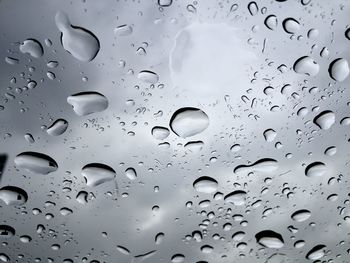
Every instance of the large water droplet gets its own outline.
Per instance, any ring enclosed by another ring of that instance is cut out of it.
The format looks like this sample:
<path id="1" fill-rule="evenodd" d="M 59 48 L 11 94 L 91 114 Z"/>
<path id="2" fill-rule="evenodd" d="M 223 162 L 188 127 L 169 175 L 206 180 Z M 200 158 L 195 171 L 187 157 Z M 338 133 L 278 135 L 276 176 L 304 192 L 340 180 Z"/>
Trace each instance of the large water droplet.
<path id="1" fill-rule="evenodd" d="M 292 219 L 298 222 L 302 222 L 306 220 L 311 217 L 311 212 L 309 210 L 303 209 L 301 210 L 299 210 L 293 213 L 291 216 Z"/>
<path id="2" fill-rule="evenodd" d="M 86 29 L 80 27 L 72 26 L 68 17 L 66 13 L 60 11 L 57 12 L 55 17 L 56 25 L 61 32 L 61 42 L 64 49 L 69 52 L 72 56 L 81 61 L 86 62 L 93 60 L 96 56 L 100 48 L 100 44 L 98 38 L 91 32 Z"/>
<path id="3" fill-rule="evenodd" d="M 325 251 L 323 250 L 327 247 L 325 245 L 321 244 L 314 247 L 307 253 L 306 258 L 310 260 L 316 260 L 320 259 L 325 255 Z"/>
<path id="4" fill-rule="evenodd" d="M 210 177 L 206 176 L 202 176 L 194 181 L 193 186 L 197 192 L 206 193 L 208 194 L 216 192 L 218 187 L 218 182 L 214 179 Z"/>
<path id="5" fill-rule="evenodd" d="M 0 239 L 3 238 L 9 238 L 15 235 L 15 229 L 12 227 L 8 225 L 0 225 Z"/>
<path id="6" fill-rule="evenodd" d="M 27 202 L 28 196 L 26 192 L 26 191 L 21 188 L 13 186 L 5 186 L 0 189 L 0 200 L 1 200 L 7 205 L 21 205 Z"/>
<path id="7" fill-rule="evenodd" d="M 104 110 L 108 107 L 108 99 L 103 95 L 97 92 L 82 92 L 80 93 L 74 94 L 68 97 L 67 100 L 68 103 L 73 106 L 73 109 L 77 115 L 82 116 L 83 116 L 94 113 L 103 111 Z"/>
<path id="8" fill-rule="evenodd" d="M 87 185 L 92 187 L 97 186 L 106 182 L 110 181 L 114 179 L 116 175 L 116 172 L 110 167 L 104 164 L 98 163 L 92 163 L 85 165 L 82 169 L 81 173 L 84 177 Z"/>
<path id="9" fill-rule="evenodd" d="M 283 247 L 284 245 L 284 241 L 281 234 L 280 236 L 280 234 L 270 230 L 265 230 L 260 232 L 255 235 L 256 239 L 257 242 L 263 246 L 269 248 L 273 248 L 278 249 Z"/>
<path id="10" fill-rule="evenodd" d="M 39 57 L 43 56 L 44 52 L 43 48 L 40 42 L 34 39 L 28 39 L 22 42 L 19 48 L 22 53 L 26 53 L 30 55 L 35 58 L 39 58 Z"/>
<path id="11" fill-rule="evenodd" d="M 29 171 L 34 173 L 45 174 L 56 171 L 58 168 L 56 161 L 49 156 L 41 153 L 35 152 L 23 152 L 15 157 L 14 161 L 15 165 L 19 168 L 25 169 Z"/>
<path id="12" fill-rule="evenodd" d="M 335 122 L 335 115 L 332 111 L 326 110 L 328 111 L 324 111 L 317 115 L 313 120 L 313 121 L 320 129 L 327 130 L 331 128 L 331 127 Z"/>
<path id="13" fill-rule="evenodd" d="M 321 162 L 313 162 L 306 167 L 305 171 L 305 175 L 309 177 L 320 177 L 324 175 L 327 171 L 327 168 L 325 164 Z"/>
<path id="14" fill-rule="evenodd" d="M 68 122 L 66 120 L 62 119 L 58 119 L 47 129 L 47 133 L 50 135 L 54 136 L 58 136 L 62 134 L 67 130 L 68 126 Z"/>
<path id="15" fill-rule="evenodd" d="M 193 136 L 198 134 L 204 131 L 209 125 L 209 118 L 205 112 L 197 108 L 193 108 L 187 107 L 189 108 L 182 108 L 176 111 L 173 115 L 170 121 L 170 126 L 173 132 L 180 137 L 185 138 Z"/>
<path id="16" fill-rule="evenodd" d="M 341 82 L 345 80 L 348 76 L 350 72 L 349 66 L 347 60 L 343 58 L 339 58 L 337 59 L 336 59 L 330 63 L 328 71 L 331 78 L 337 81 Z"/>
<path id="17" fill-rule="evenodd" d="M 240 206 L 245 204 L 245 200 L 246 192 L 242 190 L 237 190 L 227 194 L 224 198 L 224 200 L 229 203 L 231 203 L 235 205 Z"/>
<path id="18" fill-rule="evenodd" d="M 317 75 L 319 71 L 319 67 L 318 63 L 311 58 L 307 56 L 303 56 L 295 61 L 293 68 L 295 72 L 301 74 L 305 74 L 309 76 L 315 76 Z"/>
<path id="19" fill-rule="evenodd" d="M 252 16 L 256 15 L 257 14 L 259 10 L 256 2 L 253 1 L 249 3 L 248 6 L 248 10 Z"/>
<path id="20" fill-rule="evenodd" d="M 135 169 L 131 167 L 127 168 L 125 171 L 125 175 L 128 179 L 133 180 L 135 180 L 137 178 L 137 174 Z"/>

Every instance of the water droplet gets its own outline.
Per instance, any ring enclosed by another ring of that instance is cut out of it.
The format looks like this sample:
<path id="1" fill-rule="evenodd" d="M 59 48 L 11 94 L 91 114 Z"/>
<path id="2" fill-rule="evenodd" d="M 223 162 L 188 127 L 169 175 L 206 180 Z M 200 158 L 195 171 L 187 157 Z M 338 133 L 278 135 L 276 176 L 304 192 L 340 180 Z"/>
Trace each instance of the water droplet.
<path id="1" fill-rule="evenodd" d="M 335 115 L 332 111 L 326 110 L 328 111 L 324 111 L 317 115 L 313 120 L 313 121 L 319 128 L 323 130 L 327 130 L 331 128 L 331 127 L 335 122 Z"/>
<path id="2" fill-rule="evenodd" d="M 191 151 L 192 153 L 196 153 L 200 152 L 203 148 L 204 145 L 203 141 L 191 141 L 187 143 L 184 146 L 185 149 Z"/>
<path id="3" fill-rule="evenodd" d="M 277 27 L 278 21 L 276 16 L 274 15 L 270 15 L 268 16 L 267 16 L 264 22 L 265 26 L 269 29 L 271 30 L 275 30 Z"/>
<path id="4" fill-rule="evenodd" d="M 282 24 L 285 31 L 286 32 L 290 34 L 294 34 L 300 30 L 300 24 L 296 19 L 292 18 L 286 18 L 283 22 Z"/>
<path id="5" fill-rule="evenodd" d="M 161 232 L 157 234 L 155 238 L 155 243 L 158 245 L 162 243 L 165 235 L 163 235 L 165 234 Z"/>
<path id="6" fill-rule="evenodd" d="M 10 258 L 5 254 L 4 253 L 0 253 L 0 261 L 3 262 L 10 262 Z"/>
<path id="7" fill-rule="evenodd" d="M 66 120 L 62 119 L 58 119 L 47 129 L 47 133 L 50 135 L 54 136 L 58 136 L 62 134 L 67 130 L 68 126 L 68 122 Z"/>
<path id="8" fill-rule="evenodd" d="M 264 137 L 267 142 L 272 142 L 275 138 L 277 136 L 277 132 L 276 134 L 275 130 L 271 129 L 268 129 L 264 131 L 263 134 Z"/>
<path id="9" fill-rule="evenodd" d="M 259 9 L 256 2 L 253 1 L 248 4 L 248 9 L 249 13 L 253 16 L 257 14 L 259 10 Z"/>
<path id="10" fill-rule="evenodd" d="M 189 108 L 182 108 L 176 111 L 173 115 L 170 121 L 169 125 L 174 133 L 180 137 L 185 138 L 193 136 L 198 134 L 204 131 L 209 125 L 209 119 L 206 113 L 200 109 L 187 107 Z"/>
<path id="11" fill-rule="evenodd" d="M 335 80 L 341 82 L 345 80 L 348 76 L 350 72 L 349 66 L 347 60 L 343 58 L 339 58 L 337 59 L 336 59 L 330 63 L 328 70 L 330 77 Z"/>
<path id="12" fill-rule="evenodd" d="M 14 162 L 17 167 L 20 168 L 27 170 L 34 173 L 45 174 L 47 174 L 56 171 L 58 168 L 56 161 L 49 156 L 41 153 L 35 152 L 23 152 L 15 157 Z"/>
<path id="13" fill-rule="evenodd" d="M 125 24 L 126 25 L 121 25 L 117 27 L 114 29 L 114 33 L 118 35 L 119 36 L 127 36 L 132 34 L 133 30 L 134 29 L 130 26 Z"/>
<path id="14" fill-rule="evenodd" d="M 20 237 L 20 241 L 23 243 L 27 243 L 31 242 L 32 238 L 30 236 L 24 235 Z"/>
<path id="15" fill-rule="evenodd" d="M 306 258 L 310 260 L 316 260 L 320 259 L 325 255 L 325 251 L 324 250 L 326 246 L 322 244 L 321 244 L 314 247 L 307 253 Z"/>
<path id="16" fill-rule="evenodd" d="M 154 128 L 153 126 L 151 133 L 155 139 L 159 140 L 163 140 L 167 138 L 169 136 L 170 132 L 168 128 L 159 126 L 155 126 Z"/>
<path id="17" fill-rule="evenodd" d="M 127 168 L 125 171 L 125 175 L 128 179 L 133 180 L 135 180 L 137 178 L 137 174 L 135 169 L 131 167 Z"/>
<path id="18" fill-rule="evenodd" d="M 218 182 L 214 179 L 210 177 L 206 176 L 202 176 L 194 181 L 193 186 L 197 192 L 209 194 L 216 192 L 218 187 Z"/>
<path id="19" fill-rule="evenodd" d="M 328 156 L 332 156 L 336 154 L 337 150 L 338 149 L 334 146 L 332 146 L 328 147 L 325 151 L 324 154 Z"/>
<path id="20" fill-rule="evenodd" d="M 14 65 L 19 63 L 19 60 L 17 58 L 9 57 L 5 57 L 5 62 L 11 65 Z"/>
<path id="21" fill-rule="evenodd" d="M 256 239 L 257 242 L 263 246 L 269 248 L 273 248 L 278 249 L 283 247 L 284 245 L 284 241 L 281 234 L 280 236 L 280 234 L 270 230 L 265 230 L 260 232 L 255 235 Z"/>
<path id="22" fill-rule="evenodd" d="M 28 39 L 22 42 L 19 48 L 22 53 L 26 53 L 35 58 L 39 58 L 39 57 L 43 56 L 44 52 L 43 48 L 40 42 L 34 39 Z"/>
<path id="23" fill-rule="evenodd" d="M 311 216 L 311 212 L 309 210 L 303 209 L 301 210 L 299 210 L 293 213 L 291 216 L 292 219 L 298 222 L 302 222 L 306 220 Z"/>
<path id="24" fill-rule="evenodd" d="M 64 216 L 66 216 L 71 214 L 74 212 L 72 210 L 66 207 L 64 207 L 60 209 L 60 214 Z"/>
<path id="25" fill-rule="evenodd" d="M 84 116 L 90 114 L 103 111 L 108 107 L 108 99 L 103 95 L 97 92 L 83 92 L 75 94 L 74 94 L 68 97 L 67 100 L 68 103 L 73 106 L 73 109 L 76 114 L 80 116 Z"/>
<path id="26" fill-rule="evenodd" d="M 177 255 L 173 255 L 171 259 L 171 262 L 174 263 L 179 263 L 184 262 L 185 258 L 185 256 L 181 254 L 175 254 Z"/>
<path id="27" fill-rule="evenodd" d="M 88 198 L 88 193 L 85 191 L 81 191 L 77 194 L 76 198 L 77 202 L 81 204 L 86 204 L 88 203 L 87 196 Z"/>
<path id="28" fill-rule="evenodd" d="M 13 186 L 5 186 L 0 189 L 0 200 L 1 200 L 7 205 L 11 205 L 15 206 L 17 205 L 21 205 L 27 202 L 28 198 L 26 191 L 21 188 Z"/>
<path id="29" fill-rule="evenodd" d="M 96 56 L 100 48 L 100 44 L 98 38 L 91 32 L 86 29 L 80 27 L 72 26 L 68 17 L 66 13 L 60 11 L 56 13 L 55 19 L 57 28 L 61 31 L 61 42 L 64 49 L 77 59 L 81 61 L 86 62 L 93 60 Z"/>
<path id="30" fill-rule="evenodd" d="M 325 164 L 321 162 L 313 162 L 306 167 L 305 171 L 305 175 L 309 177 L 320 177 L 324 175 L 327 171 L 327 168 Z"/>
<path id="31" fill-rule="evenodd" d="M 84 177 L 87 185 L 88 186 L 94 187 L 114 179 L 116 175 L 116 172 L 110 167 L 104 164 L 98 163 L 92 163 L 85 165 L 82 169 L 81 173 Z"/>
<path id="32" fill-rule="evenodd" d="M 15 229 L 10 226 L 6 225 L 0 225 L 0 239 L 3 238 L 9 238 L 15 235 Z"/>
<path id="33" fill-rule="evenodd" d="M 268 173 L 274 171 L 278 169 L 278 163 L 276 160 L 269 158 L 263 158 L 265 159 L 261 159 L 252 164 L 248 165 L 241 165 L 237 166 L 234 170 L 234 173 L 244 173 L 255 172 Z"/>
<path id="34" fill-rule="evenodd" d="M 28 133 L 27 132 L 24 136 L 25 140 L 30 143 L 34 143 L 35 141 L 32 135 Z"/>
<path id="35" fill-rule="evenodd" d="M 162 7 L 168 7 L 172 4 L 172 0 L 158 0 L 158 5 Z"/>
<path id="36" fill-rule="evenodd" d="M 224 200 L 229 203 L 231 203 L 237 206 L 240 206 L 245 204 L 245 200 L 246 192 L 242 190 L 237 190 L 227 194 L 224 198 Z"/>
<path id="37" fill-rule="evenodd" d="M 122 246 L 117 246 L 117 250 L 121 253 L 127 255 L 131 254 L 130 253 L 130 251 L 126 248 Z"/>
<path id="38" fill-rule="evenodd" d="M 311 58 L 307 56 L 303 56 L 295 61 L 293 68 L 295 72 L 301 74 L 305 74 L 309 76 L 316 76 L 318 73 L 320 68 L 318 63 Z"/>
<path id="39" fill-rule="evenodd" d="M 138 73 L 138 79 L 139 79 L 146 83 L 154 84 L 158 82 L 159 80 L 159 76 L 155 73 L 151 71 L 147 70 L 143 70 Z"/>

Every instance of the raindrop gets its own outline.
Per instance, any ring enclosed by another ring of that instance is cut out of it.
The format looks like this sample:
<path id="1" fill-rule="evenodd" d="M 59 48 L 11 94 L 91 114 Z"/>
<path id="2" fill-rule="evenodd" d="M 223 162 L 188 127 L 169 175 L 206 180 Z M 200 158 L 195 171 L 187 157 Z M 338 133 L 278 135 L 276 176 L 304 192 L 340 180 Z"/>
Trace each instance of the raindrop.
<path id="1" fill-rule="evenodd" d="M 331 127 L 335 122 L 335 115 L 332 111 L 328 110 L 326 111 L 324 111 L 317 115 L 313 120 L 313 121 L 319 128 L 323 130 L 327 130 L 331 128 Z"/>
<path id="2" fill-rule="evenodd" d="M 298 31 L 300 30 L 300 24 L 296 19 L 292 18 L 286 18 L 283 22 L 282 24 L 285 31 L 290 34 L 294 34 Z"/>
<path id="3" fill-rule="evenodd" d="M 314 247 L 307 253 L 306 258 L 310 260 L 316 260 L 320 259 L 325 255 L 325 251 L 324 250 L 326 246 L 322 244 L 321 244 Z"/>
<path id="4" fill-rule="evenodd" d="M 324 163 L 320 162 L 313 162 L 306 167 L 305 171 L 305 175 L 309 177 L 320 177 L 324 175 L 327 171 L 326 166 Z"/>
<path id="5" fill-rule="evenodd" d="M 21 205 L 27 202 L 28 198 L 28 196 L 26 192 L 21 188 L 14 186 L 5 186 L 0 189 L 0 200 L 1 200 L 7 205 Z"/>
<path id="6" fill-rule="evenodd" d="M 131 167 L 129 169 L 128 167 L 125 171 L 125 175 L 128 179 L 133 180 L 135 180 L 137 178 L 137 174 L 135 169 Z"/>
<path id="7" fill-rule="evenodd" d="M 302 222 L 306 220 L 311 216 L 311 212 L 309 210 L 303 209 L 301 210 L 299 210 L 293 213 L 291 216 L 292 219 L 298 222 Z"/>
<path id="8" fill-rule="evenodd" d="M 276 134 L 275 130 L 271 129 L 268 129 L 264 131 L 263 134 L 264 137 L 267 142 L 272 142 L 275 138 L 277 136 L 277 132 Z"/>
<path id="9" fill-rule="evenodd" d="M 162 7 L 168 7 L 172 4 L 172 0 L 158 0 L 158 5 Z"/>
<path id="10" fill-rule="evenodd" d="M 349 66 L 347 60 L 343 58 L 338 58 L 336 59 L 330 63 L 328 70 L 330 77 L 335 80 L 341 82 L 345 80 L 348 76 L 350 72 Z"/>
<path id="11" fill-rule="evenodd" d="M 62 119 L 58 119 L 47 129 L 47 133 L 50 135 L 54 136 L 58 136 L 62 134 L 67 130 L 68 126 L 68 122 L 66 120 Z"/>
<path id="12" fill-rule="evenodd" d="M 34 39 L 28 39 L 22 42 L 19 48 L 22 53 L 26 53 L 35 58 L 39 58 L 39 57 L 43 56 L 44 52 L 43 48 L 40 42 Z"/>
<path id="13" fill-rule="evenodd" d="M 153 126 L 151 133 L 154 138 L 158 140 L 163 140 L 167 138 L 169 136 L 170 132 L 168 128 L 159 126 L 155 126 L 154 128 Z"/>
<path id="14" fill-rule="evenodd" d="M 194 181 L 193 186 L 196 191 L 202 193 L 210 194 L 216 192 L 218 187 L 218 182 L 214 179 L 210 177 L 206 176 L 202 176 Z"/>
<path id="15" fill-rule="evenodd" d="M 284 245 L 284 241 L 281 235 L 280 234 L 270 230 L 265 230 L 260 232 L 255 235 L 256 239 L 257 242 L 263 246 L 269 248 L 273 248 L 278 249 L 283 247 Z"/>
<path id="16" fill-rule="evenodd" d="M 0 239 L 3 238 L 9 238 L 15 235 L 15 229 L 10 226 L 6 225 L 0 225 Z"/>
<path id="17" fill-rule="evenodd" d="M 110 167 L 104 164 L 98 163 L 92 163 L 85 165 L 82 169 L 81 173 L 84 177 L 87 185 L 92 187 L 97 186 L 106 182 L 110 181 L 114 179 L 116 175 L 115 171 Z"/>
<path id="18" fill-rule="evenodd" d="M 242 190 L 237 190 L 227 194 L 224 198 L 224 200 L 229 203 L 231 203 L 237 206 L 240 206 L 245 204 L 245 202 L 246 192 Z"/>
<path id="19" fill-rule="evenodd" d="M 193 136 L 198 134 L 204 131 L 209 125 L 209 118 L 205 112 L 197 108 L 193 108 L 187 107 L 189 108 L 181 108 L 176 111 L 171 118 L 169 125 L 174 133 L 180 137 L 185 138 Z"/>
<path id="20" fill-rule="evenodd" d="M 155 73 L 151 71 L 147 70 L 144 70 L 139 72 L 137 77 L 141 80 L 146 83 L 153 84 L 157 83 L 159 80 L 159 76 Z"/>
<path id="21" fill-rule="evenodd" d="M 265 26 L 269 29 L 271 30 L 275 30 L 277 28 L 277 24 L 278 22 L 277 17 L 274 15 L 271 15 L 267 16 L 264 22 Z"/>
<path id="22" fill-rule="evenodd" d="M 119 26 L 114 29 L 114 33 L 118 35 L 119 36 L 127 36 L 132 34 L 133 30 L 134 29 L 130 26 L 125 24 L 126 25 L 123 25 Z"/>
<path id="23" fill-rule="evenodd" d="M 256 2 L 253 1 L 249 3 L 248 6 L 249 13 L 253 16 L 257 14 L 259 10 Z"/>
<path id="24" fill-rule="evenodd" d="M 234 173 L 241 173 L 258 172 L 265 173 L 272 172 L 278 169 L 278 163 L 276 160 L 269 158 L 265 158 L 257 161 L 252 164 L 248 165 L 240 165 L 235 168 L 234 169 Z"/>
<path id="25" fill-rule="evenodd" d="M 60 11 L 56 13 L 55 19 L 57 28 L 61 31 L 61 42 L 64 49 L 77 59 L 83 62 L 87 62 L 93 60 L 96 56 L 100 48 L 100 44 L 98 38 L 91 32 L 86 29 L 76 26 L 72 26 L 68 17 L 66 13 Z"/>
<path id="26" fill-rule="evenodd" d="M 319 70 L 319 64 L 311 58 L 307 56 L 303 56 L 295 61 L 293 68 L 295 72 L 301 74 L 305 74 L 309 76 L 315 76 L 318 74 Z"/>
<path id="27" fill-rule="evenodd" d="M 84 116 L 90 114 L 103 111 L 108 107 L 108 99 L 103 95 L 97 92 L 83 92 L 75 94 L 74 94 L 68 97 L 67 100 L 68 103 L 73 106 L 73 109 L 76 114 L 80 116 Z"/>
<path id="28" fill-rule="evenodd" d="M 58 168 L 56 161 L 49 156 L 41 153 L 35 152 L 23 152 L 15 157 L 14 162 L 17 167 L 20 168 L 27 170 L 34 173 L 45 174 L 47 174 L 56 171 Z"/>

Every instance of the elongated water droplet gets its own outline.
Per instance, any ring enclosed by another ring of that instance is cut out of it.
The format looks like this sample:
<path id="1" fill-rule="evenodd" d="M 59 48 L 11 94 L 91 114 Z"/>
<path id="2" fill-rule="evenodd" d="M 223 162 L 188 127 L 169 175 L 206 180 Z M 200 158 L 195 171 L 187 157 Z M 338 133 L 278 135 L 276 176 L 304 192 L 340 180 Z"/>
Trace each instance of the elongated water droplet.
<path id="1" fill-rule="evenodd" d="M 82 169 L 81 173 L 84 177 L 88 186 L 94 187 L 114 179 L 116 175 L 116 172 L 110 167 L 104 164 L 98 163 L 91 163 L 86 165 L 82 168 Z"/>
<path id="2" fill-rule="evenodd" d="M 68 122 L 66 120 L 62 119 L 58 119 L 47 129 L 47 133 L 50 135 L 54 136 L 58 136 L 62 134 L 67 130 L 68 126 Z"/>
<path id="3" fill-rule="evenodd" d="M 276 160 L 269 158 L 265 158 L 257 161 L 252 164 L 248 165 L 241 165 L 237 166 L 234 170 L 234 173 L 242 173 L 257 172 L 266 173 L 274 171 L 278 169 L 278 163 Z"/>
<path id="4" fill-rule="evenodd" d="M 185 149 L 191 151 L 193 153 L 197 153 L 201 151 L 203 149 L 204 145 L 203 141 L 191 141 L 187 143 L 184 146 Z"/>
<path id="5" fill-rule="evenodd" d="M 253 1 L 248 4 L 248 9 L 249 13 L 253 16 L 257 14 L 259 10 L 259 9 L 256 2 Z"/>
<path id="6" fill-rule="evenodd" d="M 114 33 L 118 35 L 119 36 L 127 36 L 132 34 L 133 30 L 131 26 L 127 25 L 122 25 L 120 26 L 119 26 L 114 29 Z"/>
<path id="7" fill-rule="evenodd" d="M 182 108 L 176 111 L 173 115 L 170 121 L 169 125 L 174 133 L 180 137 L 185 138 L 193 136 L 198 134 L 204 131 L 209 125 L 209 118 L 205 112 L 197 108 L 192 108 Z"/>
<path id="8" fill-rule="evenodd" d="M 98 38 L 91 32 L 86 29 L 80 27 L 72 26 L 66 13 L 60 11 L 56 13 L 55 19 L 57 28 L 61 31 L 61 42 L 64 49 L 77 59 L 81 61 L 86 62 L 93 60 L 96 56 L 100 48 L 100 44 Z"/>
<path id="9" fill-rule="evenodd" d="M 103 111 L 108 107 L 108 99 L 103 95 L 97 92 L 83 92 L 75 94 L 74 94 L 68 97 L 67 100 L 68 103 L 73 106 L 73 109 L 76 114 L 80 116 L 84 116 L 90 114 Z"/>
<path id="10" fill-rule="evenodd" d="M 206 176 L 202 176 L 194 181 L 193 186 L 196 191 L 202 193 L 210 194 L 216 192 L 218 187 L 218 182 L 214 179 L 210 177 Z"/>
<path id="11" fill-rule="evenodd" d="M 45 174 L 47 174 L 56 171 L 58 168 L 56 161 L 49 156 L 41 153 L 35 152 L 23 152 L 15 157 L 14 162 L 17 167 L 20 168 L 27 170 L 34 173 Z"/>
<path id="12" fill-rule="evenodd" d="M 26 53 L 35 58 L 39 58 L 39 57 L 43 56 L 44 52 L 43 48 L 40 42 L 34 39 L 28 39 L 22 42 L 19 48 L 22 53 Z"/>

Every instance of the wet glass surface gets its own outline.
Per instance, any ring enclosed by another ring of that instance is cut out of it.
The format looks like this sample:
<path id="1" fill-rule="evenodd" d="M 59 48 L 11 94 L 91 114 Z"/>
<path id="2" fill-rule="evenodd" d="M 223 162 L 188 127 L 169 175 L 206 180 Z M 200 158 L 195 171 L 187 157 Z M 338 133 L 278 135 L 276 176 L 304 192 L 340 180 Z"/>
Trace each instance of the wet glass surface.
<path id="1" fill-rule="evenodd" d="M 40 262 L 197 263 L 237 262 L 250 263 L 330 262 L 350 263 L 350 215 L 349 156 L 350 94 L 349 88 L 350 2 L 345 0 L 284 0 L 256 1 L 110 0 L 44 1 L 0 0 L 0 262 Z"/>

